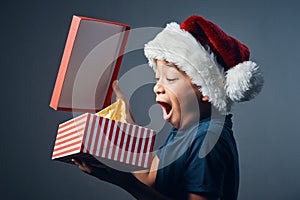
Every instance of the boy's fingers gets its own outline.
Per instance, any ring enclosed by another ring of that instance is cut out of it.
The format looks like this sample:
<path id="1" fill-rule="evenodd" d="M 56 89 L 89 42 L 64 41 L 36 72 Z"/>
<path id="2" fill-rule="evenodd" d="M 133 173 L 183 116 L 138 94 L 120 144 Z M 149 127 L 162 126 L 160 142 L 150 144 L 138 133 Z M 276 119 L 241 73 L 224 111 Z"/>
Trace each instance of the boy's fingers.
<path id="1" fill-rule="evenodd" d="M 115 93 L 117 98 L 122 98 L 124 95 L 120 88 L 119 88 L 118 84 L 118 80 L 115 80 L 113 83 L 113 89 Z"/>
<path id="2" fill-rule="evenodd" d="M 81 164 L 79 163 L 80 162 L 74 159 L 71 159 L 71 160 L 75 165 L 79 167 Z"/>
<path id="3" fill-rule="evenodd" d="M 118 87 L 118 80 L 115 80 L 112 85 L 113 89 L 115 90 L 116 87 Z"/>
<path id="4" fill-rule="evenodd" d="M 122 100 L 127 104 L 128 104 L 128 100 L 121 89 L 119 88 L 118 84 L 118 80 L 115 80 L 112 85 L 114 92 L 114 93 L 116 100 L 120 99 Z"/>
<path id="5" fill-rule="evenodd" d="M 77 167 L 83 171 L 88 172 L 86 173 L 91 173 L 91 169 L 83 162 L 81 162 L 75 159 L 71 159 L 71 160 Z"/>
<path id="6" fill-rule="evenodd" d="M 82 165 L 80 169 L 81 169 L 86 172 L 89 173 L 91 173 L 91 170 L 89 166 L 88 166 L 83 162 L 82 161 Z"/>
<path id="7" fill-rule="evenodd" d="M 127 114 L 126 118 L 127 122 L 134 124 L 135 123 L 133 117 L 131 113 L 130 108 L 129 102 L 126 96 L 123 92 L 119 87 L 118 84 L 118 80 L 115 80 L 112 85 L 112 87 L 114 91 L 113 97 L 112 99 L 116 101 L 116 100 L 120 100 L 119 99 L 124 101 L 125 105 L 125 109 Z"/>

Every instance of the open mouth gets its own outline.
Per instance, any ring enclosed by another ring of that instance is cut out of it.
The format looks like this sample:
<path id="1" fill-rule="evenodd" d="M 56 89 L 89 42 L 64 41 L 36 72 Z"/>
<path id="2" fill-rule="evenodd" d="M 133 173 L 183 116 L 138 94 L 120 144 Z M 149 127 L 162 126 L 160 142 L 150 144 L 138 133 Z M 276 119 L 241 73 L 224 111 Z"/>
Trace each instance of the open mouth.
<path id="1" fill-rule="evenodd" d="M 169 104 L 165 102 L 159 102 L 158 100 L 157 104 L 158 102 L 161 106 L 163 111 L 163 116 L 165 120 L 169 120 L 171 116 L 172 112 L 172 106 Z"/>

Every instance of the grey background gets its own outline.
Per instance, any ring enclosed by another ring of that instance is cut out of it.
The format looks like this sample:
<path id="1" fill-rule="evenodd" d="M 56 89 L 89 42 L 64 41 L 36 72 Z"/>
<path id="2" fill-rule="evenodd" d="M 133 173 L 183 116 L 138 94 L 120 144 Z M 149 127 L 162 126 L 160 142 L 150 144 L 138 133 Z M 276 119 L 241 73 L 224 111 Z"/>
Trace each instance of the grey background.
<path id="1" fill-rule="evenodd" d="M 287 199 L 292 200 L 300 199 L 300 171 L 299 147 L 300 137 L 298 128 L 300 110 L 299 76 L 300 72 L 299 63 L 300 30 L 299 21 L 299 1 L 284 0 L 230 0 L 226 1 L 206 0 L 165 1 L 117 0 L 73 0 L 63 1 L 54 0 L 46 1 L 6 1 L 1 4 L 1 100 L 0 159 L 0 191 L 1 199 L 90 199 L 133 199 L 130 195 L 115 186 L 102 182 L 83 173 L 73 166 L 50 160 L 58 124 L 71 118 L 73 114 L 55 111 L 48 107 L 72 16 L 74 14 L 120 22 L 128 24 L 133 28 L 146 27 L 162 27 L 172 20 L 180 22 L 192 14 L 199 14 L 217 23 L 227 32 L 248 45 L 252 52 L 252 59 L 260 64 L 264 72 L 265 85 L 261 94 L 253 102 L 236 105 L 234 109 L 234 128 L 240 154 L 241 178 L 239 200 Z M 125 56 L 120 75 L 133 67 L 147 62 L 140 49 Z M 151 99 L 151 84 L 138 89 L 132 101 L 134 107 L 141 98 Z M 143 118 L 143 114 L 148 112 L 140 108 L 134 110 L 140 124 L 147 123 L 147 117 Z M 148 89 L 150 96 L 138 95 L 139 90 Z"/>

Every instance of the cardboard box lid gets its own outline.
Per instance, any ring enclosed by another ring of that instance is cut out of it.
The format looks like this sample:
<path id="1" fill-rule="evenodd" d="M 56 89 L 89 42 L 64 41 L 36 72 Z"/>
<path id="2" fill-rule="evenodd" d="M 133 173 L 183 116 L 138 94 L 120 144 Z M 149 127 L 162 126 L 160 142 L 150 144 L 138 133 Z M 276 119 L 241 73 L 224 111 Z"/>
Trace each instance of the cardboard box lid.
<path id="1" fill-rule="evenodd" d="M 78 16 L 73 16 L 69 32 L 59 70 L 56 81 L 51 100 L 50 107 L 56 110 L 90 112 L 96 112 L 109 105 L 112 93 L 112 82 L 117 78 L 126 44 L 130 28 L 128 25 L 118 23 Z"/>

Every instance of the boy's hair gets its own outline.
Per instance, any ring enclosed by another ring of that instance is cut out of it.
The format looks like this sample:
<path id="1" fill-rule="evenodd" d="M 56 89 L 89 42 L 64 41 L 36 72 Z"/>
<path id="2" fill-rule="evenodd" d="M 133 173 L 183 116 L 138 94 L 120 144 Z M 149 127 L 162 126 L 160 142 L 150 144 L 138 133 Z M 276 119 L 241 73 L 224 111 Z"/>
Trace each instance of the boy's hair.
<path id="1" fill-rule="evenodd" d="M 262 75 L 257 64 L 249 60 L 250 54 L 248 47 L 224 32 L 215 24 L 200 16 L 191 16 L 180 25 L 175 22 L 169 24 L 151 41 L 145 45 L 145 54 L 149 61 L 149 65 L 156 71 L 156 59 L 165 60 L 173 63 L 177 66 L 189 76 L 194 84 L 200 86 L 200 90 L 204 96 L 208 96 L 210 101 L 221 113 L 226 114 L 230 109 L 232 103 L 251 100 L 260 92 L 263 84 L 263 80 Z"/>

